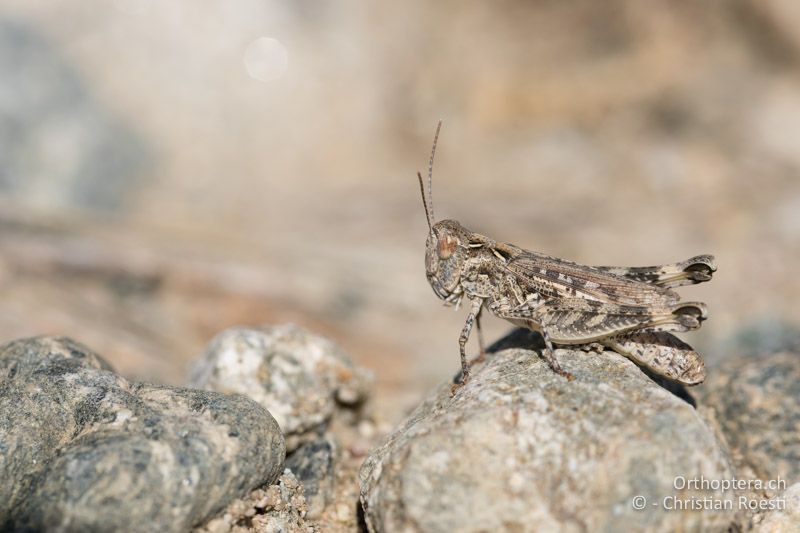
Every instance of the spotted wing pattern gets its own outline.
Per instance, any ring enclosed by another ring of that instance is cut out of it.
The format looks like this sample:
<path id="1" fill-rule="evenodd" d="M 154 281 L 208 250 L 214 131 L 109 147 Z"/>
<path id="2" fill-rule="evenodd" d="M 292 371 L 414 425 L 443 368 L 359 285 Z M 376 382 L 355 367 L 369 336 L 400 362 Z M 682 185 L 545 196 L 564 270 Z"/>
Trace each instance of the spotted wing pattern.
<path id="1" fill-rule="evenodd" d="M 644 306 L 667 309 L 679 301 L 678 293 L 660 286 L 627 278 L 617 273 L 585 266 L 506 245 L 506 249 L 517 253 L 508 254 L 505 268 L 516 277 L 521 285 L 540 294 L 545 298 L 575 298 L 621 305 Z"/>

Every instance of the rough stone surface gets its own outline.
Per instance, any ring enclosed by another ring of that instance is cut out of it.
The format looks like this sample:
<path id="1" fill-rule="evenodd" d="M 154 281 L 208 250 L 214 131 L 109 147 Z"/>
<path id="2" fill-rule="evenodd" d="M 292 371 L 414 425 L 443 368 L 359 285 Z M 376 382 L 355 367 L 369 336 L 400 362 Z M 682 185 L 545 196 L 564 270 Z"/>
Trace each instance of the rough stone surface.
<path id="1" fill-rule="evenodd" d="M 337 409 L 357 409 L 366 398 L 372 377 L 370 373 L 353 365 L 348 356 L 330 341 L 292 325 L 283 325 L 261 328 L 232 328 L 218 335 L 192 370 L 189 382 L 192 386 L 223 392 L 232 392 L 244 394 L 260 403 L 274 415 L 286 438 L 287 450 L 295 450 L 301 443 L 315 440 L 323 433 Z"/>
<path id="2" fill-rule="evenodd" d="M 285 453 L 283 439 L 275 420 L 258 404 L 242 396 L 129 382 L 114 373 L 102 359 L 71 339 L 43 337 L 15 341 L 0 347 L 0 477 L 0 528 L 68 530 L 183 531 L 223 508 L 229 501 L 255 487 L 275 480 L 281 472 Z"/>
<path id="3" fill-rule="evenodd" d="M 770 510 L 757 517 L 753 529 L 758 533 L 781 533 L 796 532 L 800 531 L 800 482 L 788 487 L 779 497 L 784 503 L 782 508 Z"/>
<path id="4" fill-rule="evenodd" d="M 332 498 L 334 487 L 334 466 L 336 455 L 336 448 L 333 442 L 327 438 L 322 438 L 312 442 L 305 443 L 288 456 L 285 465 L 298 479 L 304 487 L 304 493 L 308 507 L 308 517 L 312 519 L 319 517 Z"/>
<path id="5" fill-rule="evenodd" d="M 246 497 L 236 500 L 230 504 L 222 515 L 195 529 L 195 533 L 242 533 L 246 532 L 259 533 L 312 533 L 317 530 L 305 520 L 307 508 L 302 485 L 290 470 L 285 470 L 276 484 L 254 490 Z"/>
<path id="6" fill-rule="evenodd" d="M 622 531 L 723 530 L 739 519 L 729 512 L 693 510 L 664 510 L 661 503 L 666 496 L 703 497 L 709 493 L 674 489 L 675 477 L 725 479 L 732 477 L 731 460 L 718 440 L 690 403 L 659 386 L 627 359 L 612 352 L 592 353 L 570 350 L 555 351 L 562 366 L 577 377 L 572 383 L 552 372 L 534 350 L 511 348 L 489 355 L 485 363 L 474 367 L 471 381 L 451 395 L 450 383 L 442 384 L 365 462 L 360 470 L 361 498 L 366 520 L 372 531 L 499 531 L 503 530 Z M 639 494 L 647 499 L 646 511 L 633 510 L 632 499 Z M 715 500 L 733 499 L 733 494 L 713 494 Z"/>
<path id="7" fill-rule="evenodd" d="M 711 373 L 704 392 L 704 401 L 716 410 L 716 418 L 742 469 L 749 469 L 757 477 L 766 480 L 781 477 L 789 485 L 800 482 L 800 353 L 790 352 L 781 352 L 751 357 L 744 356 L 721 360 Z"/>

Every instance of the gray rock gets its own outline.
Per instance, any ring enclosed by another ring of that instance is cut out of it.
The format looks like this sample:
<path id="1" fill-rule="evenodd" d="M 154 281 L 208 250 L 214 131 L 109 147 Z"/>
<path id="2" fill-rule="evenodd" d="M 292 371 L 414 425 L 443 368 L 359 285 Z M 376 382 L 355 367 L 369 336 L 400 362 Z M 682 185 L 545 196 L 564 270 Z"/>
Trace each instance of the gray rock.
<path id="1" fill-rule="evenodd" d="M 0 191 L 16 200 L 24 203 L 51 206 L 78 207 L 107 211 L 121 208 L 154 160 L 153 151 L 146 141 L 92 95 L 79 70 L 73 67 L 58 49 L 31 26 L 0 17 L 0 70 L 3 74 L 3 82 L 0 88 Z"/>
<path id="2" fill-rule="evenodd" d="M 311 519 L 318 518 L 331 500 L 334 488 L 334 466 L 336 449 L 332 441 L 326 438 L 321 438 L 316 441 L 305 443 L 298 448 L 288 456 L 285 464 L 303 485 L 308 511 L 307 516 Z"/>
<path id="3" fill-rule="evenodd" d="M 367 397 L 372 378 L 370 373 L 354 365 L 346 354 L 329 340 L 312 334 L 293 325 L 258 328 L 233 328 L 225 331 L 213 339 L 205 353 L 193 368 L 189 380 L 191 386 L 222 392 L 233 392 L 247 395 L 268 409 L 277 420 L 286 438 L 287 451 L 295 450 L 301 443 L 315 440 L 324 432 L 336 410 L 357 410 Z"/>
<path id="4" fill-rule="evenodd" d="M 786 351 L 789 352 L 800 353 L 800 327 L 779 317 L 771 316 L 764 316 L 759 318 L 751 320 L 739 328 L 722 343 L 718 350 L 711 353 L 715 356 L 710 360 L 714 365 L 725 366 L 732 353 L 742 355 L 755 356 Z"/>
<path id="5" fill-rule="evenodd" d="M 752 530 L 761 533 L 778 533 L 795 532 L 800 531 L 800 482 L 788 487 L 780 496 L 775 497 L 772 501 L 775 508 L 769 510 L 756 517 L 755 523 Z"/>
<path id="6" fill-rule="evenodd" d="M 748 469 L 758 478 L 766 480 L 781 478 L 789 485 L 800 481 L 800 353 L 782 352 L 753 357 L 741 356 L 723 360 L 711 371 L 704 390 L 704 401 L 716 411 L 716 418 L 728 443 L 733 450 L 743 469 Z"/>
<path id="7" fill-rule="evenodd" d="M 367 458 L 360 471 L 361 500 L 370 531 L 589 531 L 721 531 L 738 520 L 734 512 L 664 509 L 664 498 L 711 497 L 717 501 L 733 501 L 734 494 L 675 489 L 676 478 L 728 479 L 732 476 L 731 461 L 715 435 L 689 403 L 658 385 L 627 359 L 613 352 L 592 353 L 560 349 L 555 352 L 562 366 L 577 377 L 572 383 L 552 372 L 535 351 L 511 348 L 489 355 L 485 364 L 474 367 L 471 381 L 451 395 L 450 383 L 443 384 L 427 398 L 391 436 Z M 646 511 L 633 510 L 633 497 L 640 495 L 646 499 Z"/>
<path id="8" fill-rule="evenodd" d="M 111 371 L 109 366 L 98 356 L 70 339 L 43 337 L 15 341 L 0 347 L 0 488 L 0 528 L 88 530 L 183 531 L 225 507 L 234 498 L 279 477 L 286 451 L 277 423 L 260 405 L 242 396 L 228 396 L 211 392 L 128 382 Z"/>

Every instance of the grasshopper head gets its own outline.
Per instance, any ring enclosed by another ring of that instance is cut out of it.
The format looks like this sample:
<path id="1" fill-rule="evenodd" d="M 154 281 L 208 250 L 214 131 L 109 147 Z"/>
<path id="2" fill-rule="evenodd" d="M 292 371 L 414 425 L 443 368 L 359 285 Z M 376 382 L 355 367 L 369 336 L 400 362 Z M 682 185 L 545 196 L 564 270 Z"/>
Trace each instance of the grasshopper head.
<path id="1" fill-rule="evenodd" d="M 437 296 L 442 299 L 446 300 L 458 290 L 462 267 L 467 256 L 468 232 L 457 222 L 453 220 L 443 220 L 432 226 L 427 239 L 425 261 L 427 279 Z"/>
<path id="2" fill-rule="evenodd" d="M 469 232 L 454 220 L 445 220 L 435 223 L 432 198 L 432 171 L 437 142 L 442 123 L 439 121 L 435 135 L 428 168 L 428 184 L 427 197 L 421 173 L 417 173 L 424 207 L 429 228 L 425 260 L 427 278 L 437 296 L 447 301 L 458 292 L 462 266 L 466 258 L 469 239 Z"/>

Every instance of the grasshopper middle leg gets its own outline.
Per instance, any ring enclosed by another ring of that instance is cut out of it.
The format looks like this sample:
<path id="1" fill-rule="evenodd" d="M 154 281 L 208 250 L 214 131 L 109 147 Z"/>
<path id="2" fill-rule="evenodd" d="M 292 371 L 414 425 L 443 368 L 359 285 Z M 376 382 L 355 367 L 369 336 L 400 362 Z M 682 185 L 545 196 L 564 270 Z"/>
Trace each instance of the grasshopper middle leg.
<path id="1" fill-rule="evenodd" d="M 475 324 L 477 332 L 478 341 L 479 347 L 479 356 L 473 360 L 471 364 L 475 364 L 477 362 L 481 362 L 485 361 L 486 355 L 486 351 L 484 338 L 482 329 L 481 324 L 481 317 L 483 309 L 483 306 L 481 306 L 478 311 L 475 317 Z"/>
<path id="2" fill-rule="evenodd" d="M 567 379 L 569 381 L 574 381 L 575 376 L 561 367 L 554 355 L 554 347 L 548 333 L 543 328 L 542 334 L 545 344 L 545 348 L 542 352 L 543 357 L 553 371 Z"/>

